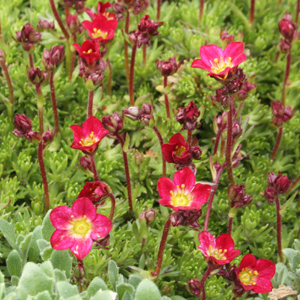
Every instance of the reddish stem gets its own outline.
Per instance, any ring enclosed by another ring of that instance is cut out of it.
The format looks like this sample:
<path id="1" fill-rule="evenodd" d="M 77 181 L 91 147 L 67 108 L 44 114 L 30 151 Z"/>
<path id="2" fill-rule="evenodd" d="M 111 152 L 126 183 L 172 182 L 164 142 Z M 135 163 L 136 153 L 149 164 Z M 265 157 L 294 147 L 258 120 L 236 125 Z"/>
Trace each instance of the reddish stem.
<path id="1" fill-rule="evenodd" d="M 129 90 L 130 100 L 131 106 L 134 106 L 134 69 L 136 53 L 137 46 L 138 45 L 134 44 L 132 50 L 131 62 L 130 71 L 129 86 Z"/>
<path id="2" fill-rule="evenodd" d="M 251 0 L 250 14 L 249 23 L 252 25 L 254 21 L 255 7 L 255 0 Z"/>
<path id="3" fill-rule="evenodd" d="M 54 121 L 55 125 L 54 130 L 54 135 L 58 134 L 60 130 L 59 129 L 59 121 L 57 108 L 56 99 L 54 84 L 54 71 L 50 71 L 50 77 L 49 81 L 50 87 L 51 97 L 53 110 L 54 116 Z"/>
<path id="4" fill-rule="evenodd" d="M 123 150 L 124 142 L 123 138 L 118 134 L 120 133 L 116 133 L 116 136 L 120 143 L 122 148 L 123 157 L 124 163 L 125 172 L 127 185 L 128 198 L 129 210 L 129 214 L 132 215 L 133 215 L 134 210 L 133 212 L 132 196 L 131 187 L 131 182 L 129 170 L 128 160 L 127 153 Z"/>
<path id="5" fill-rule="evenodd" d="M 109 217 L 111 221 L 113 220 L 115 209 L 115 205 L 116 203 L 114 195 L 111 193 L 110 192 L 109 197 L 111 200 L 111 208 L 110 217 Z"/>
<path id="6" fill-rule="evenodd" d="M 217 173 L 216 179 L 214 181 L 215 185 L 212 188 L 212 190 L 209 198 L 207 210 L 205 218 L 204 227 L 203 231 L 207 231 L 208 227 L 209 220 L 214 196 L 218 187 L 219 181 L 225 165 L 223 165 Z"/>
<path id="7" fill-rule="evenodd" d="M 12 113 L 13 111 L 14 100 L 13 89 L 11 79 L 9 74 L 8 69 L 5 62 L 4 58 L 0 58 L 0 65 L 4 73 L 4 75 L 6 79 L 9 92 L 9 97 L 10 103 L 12 107 Z"/>
<path id="8" fill-rule="evenodd" d="M 124 39 L 124 55 L 125 67 L 127 82 L 129 82 L 129 77 L 130 75 L 129 70 L 129 66 L 128 43 L 126 39 Z M 129 10 L 127 10 L 125 24 L 125 32 L 126 36 L 128 36 L 130 23 L 130 14 Z"/>
<path id="9" fill-rule="evenodd" d="M 47 212 L 48 211 L 50 207 L 49 198 L 49 192 L 45 167 L 43 159 L 43 155 L 44 145 L 43 141 L 41 141 L 38 146 L 38 158 L 41 172 L 42 178 L 43 183 L 45 200 L 44 199 L 45 208 L 45 212 Z"/>
<path id="10" fill-rule="evenodd" d="M 146 67 L 147 61 L 147 45 L 145 44 L 143 44 L 143 66 Z"/>
<path id="11" fill-rule="evenodd" d="M 94 154 L 92 154 L 90 155 L 91 163 L 92 170 L 94 177 L 94 181 L 98 181 L 100 180 L 98 174 L 95 162 L 95 158 Z"/>
<path id="12" fill-rule="evenodd" d="M 87 116 L 88 118 L 92 116 L 93 116 L 93 103 L 94 91 L 89 91 L 88 104 L 88 111 Z"/>
<path id="13" fill-rule="evenodd" d="M 291 52 L 290 50 L 287 56 L 286 69 L 284 81 L 283 85 L 282 96 L 282 105 L 284 105 L 285 107 L 286 93 L 286 87 L 288 80 L 290 71 L 291 59 Z"/>
<path id="14" fill-rule="evenodd" d="M 289 193 L 292 189 L 293 191 L 293 189 L 297 184 L 300 180 L 300 174 L 292 184 L 289 189 Z"/>
<path id="15" fill-rule="evenodd" d="M 202 21 L 203 14 L 204 8 L 204 0 L 200 0 L 199 16 L 200 21 Z"/>
<path id="16" fill-rule="evenodd" d="M 69 38 L 69 34 L 63 24 L 61 18 L 60 18 L 55 6 L 54 0 L 49 0 L 51 8 L 55 18 L 59 25 L 59 26 L 61 29 L 63 33 L 63 34 L 68 41 Z"/>
<path id="17" fill-rule="evenodd" d="M 234 110 L 233 104 L 230 104 L 229 112 L 228 112 L 227 131 L 227 136 L 226 155 L 226 167 L 228 175 L 228 178 L 230 182 L 230 184 L 234 186 L 235 184 L 235 183 L 233 175 L 232 160 L 231 156 L 232 144 L 232 120 L 233 108 Z"/>
<path id="18" fill-rule="evenodd" d="M 65 17 L 66 21 L 69 16 L 69 7 L 65 6 L 64 5 L 65 15 Z"/>
<path id="19" fill-rule="evenodd" d="M 219 129 L 217 133 L 217 134 L 214 147 L 213 155 L 215 155 L 217 152 L 220 139 L 221 135 L 223 131 L 223 129 Z"/>
<path id="20" fill-rule="evenodd" d="M 283 126 L 281 126 L 278 130 L 277 138 L 276 141 L 271 157 L 271 161 L 274 161 L 276 154 L 280 144 L 283 132 Z"/>
<path id="21" fill-rule="evenodd" d="M 278 253 L 280 261 L 281 262 L 283 262 L 282 246 L 281 235 L 281 221 L 280 206 L 280 202 L 279 197 L 276 197 L 275 202 L 276 206 L 277 220 L 277 237 L 278 249 Z"/>
<path id="22" fill-rule="evenodd" d="M 158 22 L 160 19 L 161 5 L 161 0 L 157 0 L 157 18 Z"/>
<path id="23" fill-rule="evenodd" d="M 167 118 L 170 119 L 170 114 L 169 101 L 167 93 L 164 90 L 164 95 L 165 103 L 166 108 Z M 167 87 L 168 83 L 168 77 L 166 76 L 164 76 L 164 89 Z"/>
<path id="24" fill-rule="evenodd" d="M 280 54 L 280 50 L 278 50 L 276 54 L 276 56 L 274 61 L 275 65 L 278 61 Z"/>
<path id="25" fill-rule="evenodd" d="M 208 268 L 202 278 L 200 282 L 200 290 L 201 300 L 206 300 L 205 286 L 205 282 L 208 277 L 209 277 L 211 272 L 214 269 L 209 265 L 208 264 Z"/>
<path id="26" fill-rule="evenodd" d="M 187 135 L 187 143 L 190 144 L 192 139 L 192 134 L 193 130 L 188 130 Z"/>
<path id="27" fill-rule="evenodd" d="M 30 67 L 30 68 L 34 68 L 34 65 L 33 58 L 32 54 L 28 52 L 29 61 Z"/>
<path id="28" fill-rule="evenodd" d="M 109 59 L 107 59 L 108 73 L 108 95 L 111 96 L 112 92 L 112 69 L 111 64 Z"/>
<path id="29" fill-rule="evenodd" d="M 153 126 L 153 130 L 154 130 L 159 140 L 161 147 L 162 148 L 163 143 L 163 139 L 161 135 L 161 134 L 156 126 Z M 162 174 L 163 172 L 163 177 L 167 176 L 166 175 L 166 162 L 162 154 L 162 160 L 163 170 Z"/>
<path id="30" fill-rule="evenodd" d="M 299 13 L 300 7 L 300 0 L 297 0 L 296 13 L 295 22 L 298 26 Z"/>
<path id="31" fill-rule="evenodd" d="M 171 225 L 171 216 L 170 214 L 165 224 L 161 241 L 157 259 L 155 271 L 153 272 L 152 273 L 153 276 L 159 276 L 162 264 L 163 259 L 163 255 L 165 247 L 167 241 L 168 233 L 170 229 Z"/>

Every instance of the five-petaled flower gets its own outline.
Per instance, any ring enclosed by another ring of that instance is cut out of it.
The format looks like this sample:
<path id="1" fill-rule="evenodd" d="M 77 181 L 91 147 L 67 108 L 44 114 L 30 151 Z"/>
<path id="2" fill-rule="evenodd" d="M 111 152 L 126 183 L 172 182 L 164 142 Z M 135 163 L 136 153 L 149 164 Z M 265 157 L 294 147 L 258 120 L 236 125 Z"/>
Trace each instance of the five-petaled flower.
<path id="1" fill-rule="evenodd" d="M 101 56 L 100 52 L 99 51 L 100 47 L 98 43 L 94 41 L 87 40 L 83 42 L 82 46 L 76 43 L 73 43 L 73 46 L 78 53 L 82 60 L 85 66 L 89 67 L 93 67 L 97 65 Z"/>
<path id="2" fill-rule="evenodd" d="M 224 51 L 219 47 L 215 45 L 207 45 L 201 46 L 200 51 L 200 55 L 201 59 L 194 60 L 191 66 L 194 68 L 200 68 L 209 71 L 209 76 L 218 78 L 223 80 L 227 78 L 229 72 L 234 72 L 234 71 L 238 65 L 247 59 L 245 54 L 243 53 L 244 47 L 244 43 L 240 42 L 231 42 L 225 47 Z"/>
<path id="3" fill-rule="evenodd" d="M 64 250 L 68 249 L 80 260 L 87 256 L 91 249 L 93 244 L 93 241 L 106 236 L 110 231 L 112 227 L 112 223 L 106 216 L 96 213 L 96 210 L 92 202 L 87 198 L 79 198 L 73 203 L 72 208 L 65 206 L 59 206 L 52 210 L 50 214 L 50 220 L 52 224 L 56 229 L 52 235 L 50 241 L 53 248 L 57 250 Z"/>
<path id="4" fill-rule="evenodd" d="M 162 154 L 165 160 L 169 163 L 173 163 L 183 165 L 187 165 L 191 163 L 192 159 L 192 155 L 190 151 L 190 147 L 188 143 L 187 142 L 186 143 L 184 138 L 180 133 L 176 133 L 176 134 L 172 136 L 169 142 L 170 143 L 163 144 L 161 150 L 162 150 Z"/>
<path id="5" fill-rule="evenodd" d="M 97 10 L 97 14 L 96 14 L 92 11 L 90 9 L 86 9 L 86 13 L 90 16 L 93 21 L 97 15 L 100 14 L 104 15 L 108 20 L 116 20 L 116 15 L 105 10 L 110 7 L 111 7 L 112 4 L 108 2 L 104 3 L 103 3 L 99 1 L 98 3 Z"/>
<path id="6" fill-rule="evenodd" d="M 157 185 L 159 194 L 162 199 L 158 200 L 160 204 L 167 207 L 171 207 L 174 211 L 183 210 L 200 210 L 203 204 L 207 202 L 211 191 L 211 186 L 207 184 L 203 184 L 199 183 L 195 184 L 196 177 L 189 167 L 186 167 L 181 170 L 176 172 L 174 175 L 174 181 L 168 178 L 164 177 L 160 178 Z"/>
<path id="7" fill-rule="evenodd" d="M 217 265 L 223 265 L 228 263 L 232 261 L 236 257 L 240 254 L 240 250 L 234 248 L 234 242 L 232 238 L 229 234 L 221 234 L 215 239 L 213 235 L 206 231 L 202 231 L 204 232 L 199 233 L 198 238 L 199 236 L 200 246 L 197 247 L 202 253 L 207 260 L 212 262 Z"/>
<path id="8" fill-rule="evenodd" d="M 73 130 L 74 140 L 70 148 L 82 150 L 85 153 L 90 154 L 94 153 L 97 149 L 98 145 L 103 138 L 110 132 L 103 128 L 100 120 L 96 117 L 92 116 L 87 119 L 83 124 L 82 127 L 78 125 L 73 125 L 69 127 Z"/>
<path id="9" fill-rule="evenodd" d="M 243 288 L 247 291 L 251 290 L 257 293 L 267 293 L 272 291 L 272 285 L 271 280 L 275 274 L 276 268 L 274 262 L 264 259 L 260 259 L 256 260 L 255 256 L 251 254 L 246 254 L 243 258 L 239 266 L 235 270 L 238 280 L 242 284 Z"/>
<path id="10" fill-rule="evenodd" d="M 105 42 L 113 38 L 114 38 L 114 34 L 118 24 L 119 23 L 115 20 L 109 20 L 103 15 L 100 14 L 95 16 L 95 18 L 92 22 L 90 21 L 83 21 L 82 24 L 88 31 L 90 38 L 98 42 Z"/>

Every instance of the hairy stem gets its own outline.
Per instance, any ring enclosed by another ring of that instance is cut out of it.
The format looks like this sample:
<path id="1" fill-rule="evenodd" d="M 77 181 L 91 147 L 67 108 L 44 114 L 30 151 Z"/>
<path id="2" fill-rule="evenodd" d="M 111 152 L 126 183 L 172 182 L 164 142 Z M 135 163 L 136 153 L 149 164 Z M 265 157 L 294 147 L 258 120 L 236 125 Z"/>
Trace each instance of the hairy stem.
<path id="1" fill-rule="evenodd" d="M 284 105 L 285 107 L 286 97 L 286 88 L 289 76 L 290 71 L 291 59 L 291 50 L 289 50 L 289 52 L 287 56 L 286 68 L 284 80 L 282 92 L 282 105 Z"/>
<path id="2" fill-rule="evenodd" d="M 94 177 L 94 181 L 98 181 L 100 180 L 98 174 L 95 162 L 95 158 L 94 154 L 91 154 L 90 156 L 92 169 Z"/>
<path id="3" fill-rule="evenodd" d="M 128 43 L 126 39 L 124 39 L 124 59 L 125 65 L 126 77 L 128 84 L 129 82 L 129 77 L 130 75 L 129 70 L 129 66 Z M 128 36 L 130 23 L 130 14 L 129 10 L 127 10 L 125 24 L 125 32 L 126 36 Z"/>
<path id="4" fill-rule="evenodd" d="M 88 104 L 88 109 L 87 116 L 88 118 L 92 116 L 93 116 L 93 105 L 94 91 L 89 91 Z"/>
<path id="5" fill-rule="evenodd" d="M 278 61 L 280 54 L 280 50 L 278 50 L 276 54 L 276 56 L 274 61 L 275 65 Z"/>
<path id="6" fill-rule="evenodd" d="M 28 52 L 29 61 L 30 67 L 30 68 L 34 68 L 33 55 L 32 54 Z"/>
<path id="7" fill-rule="evenodd" d="M 283 132 L 283 126 L 279 127 L 276 141 L 271 157 L 271 161 L 274 161 L 277 152 L 280 144 Z"/>
<path id="8" fill-rule="evenodd" d="M 202 278 L 200 282 L 200 290 L 201 300 L 206 300 L 205 286 L 205 282 L 208 277 L 209 277 L 212 270 L 212 268 L 209 264 L 208 268 Z"/>
<path id="9" fill-rule="evenodd" d="M 115 205 L 116 203 L 114 195 L 111 193 L 110 192 L 109 197 L 111 200 L 111 210 L 109 219 L 112 221 L 114 216 L 115 209 Z"/>
<path id="10" fill-rule="evenodd" d="M 161 134 L 156 126 L 153 126 L 153 130 L 154 130 L 159 140 L 159 141 L 162 148 L 163 143 L 163 139 L 161 135 Z M 162 159 L 163 177 L 167 176 L 166 175 L 166 162 L 162 154 Z"/>
<path id="11" fill-rule="evenodd" d="M 200 23 L 202 21 L 204 8 L 204 0 L 200 0 L 199 15 Z"/>
<path id="12" fill-rule="evenodd" d="M 282 246 L 281 235 L 281 219 L 280 206 L 280 202 L 279 197 L 276 197 L 275 202 L 276 206 L 277 220 L 277 235 L 278 253 L 280 261 L 281 262 L 283 262 Z"/>
<path id="13" fill-rule="evenodd" d="M 250 14 L 249 23 L 252 25 L 254 21 L 255 9 L 255 0 L 251 0 Z"/>
<path id="14" fill-rule="evenodd" d="M 54 124 L 55 122 L 54 131 L 54 135 L 58 134 L 60 130 L 59 129 L 59 121 L 57 108 L 56 99 L 54 84 L 54 71 L 50 71 L 50 76 L 49 80 L 51 96 L 53 112 L 54 114 Z"/>
<path id="15" fill-rule="evenodd" d="M 112 69 L 111 64 L 109 59 L 107 59 L 108 73 L 108 95 L 111 96 L 112 92 Z"/>
<path id="16" fill-rule="evenodd" d="M 296 13 L 295 22 L 298 26 L 299 15 L 300 5 L 300 0 L 297 0 Z"/>
<path id="17" fill-rule="evenodd" d="M 170 114 L 169 101 L 167 93 L 164 90 L 164 95 L 165 103 L 166 108 L 167 118 L 170 119 Z M 168 83 L 168 77 L 166 76 L 164 76 L 164 89 L 167 87 Z"/>
<path id="18" fill-rule="evenodd" d="M 134 44 L 132 50 L 131 62 L 130 69 L 129 87 L 130 102 L 131 106 L 134 106 L 134 69 L 136 53 L 137 46 L 138 45 Z"/>
<path id="19" fill-rule="evenodd" d="M 161 5 L 161 0 L 157 0 L 157 18 L 158 22 L 160 19 Z"/>
<path id="20" fill-rule="evenodd" d="M 63 34 L 68 41 L 69 38 L 69 34 L 64 26 L 62 21 L 61 18 L 60 18 L 55 6 L 54 0 L 49 0 L 52 11 L 57 22 L 58 22 L 59 26 L 61 29 L 63 33 Z"/>
<path id="21" fill-rule="evenodd" d="M 163 255 L 165 247 L 167 240 L 168 235 L 171 225 L 171 216 L 170 214 L 165 224 L 163 231 L 163 233 L 159 249 L 156 265 L 155 271 L 153 272 L 152 273 L 153 276 L 159 276 L 162 264 L 163 259 Z"/>
<path id="22" fill-rule="evenodd" d="M 129 170 L 128 160 L 127 153 L 123 150 L 124 142 L 123 138 L 117 132 L 116 136 L 120 143 L 121 144 L 123 157 L 124 163 L 125 172 L 127 185 L 128 198 L 129 210 L 129 214 L 132 215 L 133 215 L 134 211 L 133 210 L 132 197 L 131 186 L 131 182 Z"/>
<path id="23" fill-rule="evenodd" d="M 226 154 L 226 167 L 228 175 L 228 179 L 229 179 L 231 185 L 235 185 L 235 183 L 233 175 L 232 160 L 231 156 L 232 146 L 232 121 L 233 107 L 234 109 L 233 104 L 230 104 L 230 108 L 228 113 L 227 130 L 227 135 Z"/>
<path id="24" fill-rule="evenodd" d="M 38 158 L 41 172 L 43 184 L 44 190 L 44 200 L 45 212 L 47 212 L 48 211 L 50 207 L 49 198 L 49 191 L 47 179 L 44 162 L 43 157 L 44 143 L 45 142 L 41 141 L 38 146 Z"/>

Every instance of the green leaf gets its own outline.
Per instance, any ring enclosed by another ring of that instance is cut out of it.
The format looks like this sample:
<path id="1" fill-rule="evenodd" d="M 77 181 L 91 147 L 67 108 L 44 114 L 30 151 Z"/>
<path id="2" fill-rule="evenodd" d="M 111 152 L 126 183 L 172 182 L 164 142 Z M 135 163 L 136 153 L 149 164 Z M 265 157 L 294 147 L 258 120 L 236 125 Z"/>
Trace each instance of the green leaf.
<path id="1" fill-rule="evenodd" d="M 36 295 L 37 296 L 33 299 L 38 300 L 50 300 L 52 299 L 48 291 L 44 291 Z"/>
<path id="2" fill-rule="evenodd" d="M 126 291 L 121 300 L 132 300 L 132 296 Z"/>
<path id="3" fill-rule="evenodd" d="M 9 272 L 11 276 L 14 275 L 20 277 L 22 272 L 22 266 L 23 262 L 21 257 L 18 251 L 16 250 L 12 250 L 9 254 L 6 261 L 7 267 Z"/>
<path id="4" fill-rule="evenodd" d="M 286 201 L 284 205 L 281 207 L 280 212 L 282 216 L 288 207 L 293 201 L 298 193 L 298 191 L 297 191 L 293 194 L 294 195 L 287 200 L 289 201 Z"/>
<path id="5" fill-rule="evenodd" d="M 113 292 L 109 291 L 99 291 L 95 294 L 96 295 L 89 300 L 114 300 L 117 298 L 113 296 Z"/>
<path id="6" fill-rule="evenodd" d="M 61 281 L 67 281 L 67 278 L 65 272 L 64 272 L 59 269 L 54 269 L 54 277 L 56 282 Z"/>
<path id="7" fill-rule="evenodd" d="M 138 285 L 142 280 L 139 276 L 132 274 L 134 275 L 130 275 L 129 279 L 129 283 L 136 289 Z"/>
<path id="8" fill-rule="evenodd" d="M 130 284 L 126 283 L 122 283 L 122 284 L 117 285 L 116 291 L 117 291 L 119 298 L 120 299 L 122 299 L 124 294 L 126 293 L 124 292 L 129 292 L 127 293 L 132 294 L 134 293 L 134 287 Z"/>
<path id="9" fill-rule="evenodd" d="M 20 252 L 23 263 L 25 263 L 27 260 L 28 252 L 31 244 L 33 233 L 29 233 L 25 238 L 20 244 L 19 248 L 19 252 Z"/>
<path id="10" fill-rule="evenodd" d="M 50 241 L 50 239 L 52 235 L 55 230 L 55 229 L 52 224 L 49 217 L 50 215 L 51 210 L 49 210 L 43 220 L 42 226 L 42 230 L 43 236 L 46 241 Z"/>
<path id="11" fill-rule="evenodd" d="M 136 291 L 135 300 L 161 300 L 161 296 L 159 290 L 155 284 L 150 280 L 149 279 L 145 279 L 141 281 L 141 282 L 138 286 Z"/>
<path id="12" fill-rule="evenodd" d="M 16 237 L 15 233 L 14 228 L 10 223 L 5 220 L 0 218 L 0 230 L 5 238 L 12 248 L 16 249 Z"/>
<path id="13" fill-rule="evenodd" d="M 99 277 L 95 277 L 92 281 L 88 287 L 87 292 L 89 297 L 91 297 L 95 295 L 100 289 L 103 290 L 108 290 L 108 288 L 104 281 L 100 278 Z"/>
<path id="14" fill-rule="evenodd" d="M 40 251 L 36 240 L 43 239 L 42 231 L 40 225 L 34 229 L 31 243 L 29 249 L 28 255 L 28 259 L 31 261 L 36 262 L 37 260 L 40 256 Z"/>
<path id="15" fill-rule="evenodd" d="M 128 151 L 130 142 L 130 138 L 128 133 L 126 131 L 125 141 L 123 147 L 123 151 L 126 152 Z"/>
<path id="16" fill-rule="evenodd" d="M 0 270 L 0 299 L 2 299 L 5 289 L 5 287 L 4 276 L 2 272 Z"/>
<path id="17" fill-rule="evenodd" d="M 52 263 L 54 269 L 59 269 L 63 271 L 65 271 L 67 278 L 70 278 L 72 269 L 72 258 L 70 255 L 68 250 L 60 251 L 54 250 L 51 255 L 50 260 Z"/>
<path id="18" fill-rule="evenodd" d="M 108 266 L 108 272 L 109 280 L 111 284 L 114 289 L 115 291 L 116 289 L 116 285 L 118 281 L 118 277 L 119 269 L 116 263 L 112 260 L 110 260 Z"/>
<path id="19" fill-rule="evenodd" d="M 59 282 L 57 282 L 57 289 L 59 296 L 63 299 L 67 299 L 73 296 L 77 295 L 79 296 L 78 290 L 77 286 L 73 285 L 72 286 L 69 282 L 61 281 Z"/>

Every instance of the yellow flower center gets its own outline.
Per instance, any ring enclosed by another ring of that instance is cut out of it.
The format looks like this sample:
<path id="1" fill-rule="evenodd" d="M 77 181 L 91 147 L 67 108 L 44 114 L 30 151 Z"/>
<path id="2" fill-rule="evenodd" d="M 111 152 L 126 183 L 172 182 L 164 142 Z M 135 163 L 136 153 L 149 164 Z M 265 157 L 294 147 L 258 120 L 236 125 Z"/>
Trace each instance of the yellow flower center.
<path id="1" fill-rule="evenodd" d="M 178 146 L 178 144 L 175 148 L 175 155 L 179 156 L 180 158 L 181 156 L 181 154 L 187 149 L 183 146 Z"/>
<path id="2" fill-rule="evenodd" d="M 229 57 L 224 60 L 223 57 L 220 57 L 220 59 L 216 58 L 215 58 L 212 63 L 210 60 L 211 66 L 212 64 L 211 68 L 212 72 L 217 74 L 218 73 L 222 72 L 224 70 L 228 67 L 232 68 L 233 65 L 231 61 L 233 60 L 231 59 L 233 58 Z"/>
<path id="3" fill-rule="evenodd" d="M 241 272 L 239 274 L 239 278 L 242 283 L 246 285 L 256 285 L 256 278 L 258 274 L 258 273 L 255 269 L 254 271 L 249 269 L 250 268 L 243 268 Z"/>
<path id="4" fill-rule="evenodd" d="M 86 146 L 90 146 L 99 141 L 99 139 L 94 136 L 94 132 L 92 131 L 89 136 L 90 137 L 85 138 L 85 139 L 83 138 L 81 139 L 79 143 L 81 144 L 79 145 Z"/>
<path id="5" fill-rule="evenodd" d="M 108 35 L 108 32 L 103 32 L 99 29 L 95 28 L 93 30 L 92 36 L 93 38 L 97 38 L 102 37 L 104 39 L 106 39 Z"/>
<path id="6" fill-rule="evenodd" d="M 171 205 L 176 206 L 174 207 L 183 206 L 189 206 L 193 198 L 189 193 L 185 191 L 185 185 L 183 184 L 180 185 L 182 186 L 177 185 L 177 190 L 175 193 L 172 191 L 170 191 L 171 197 Z"/>
<path id="7" fill-rule="evenodd" d="M 73 230 L 76 234 L 84 236 L 85 235 L 90 231 L 91 227 L 92 227 L 90 222 L 85 219 L 87 218 L 82 219 L 78 220 L 73 223 Z"/>
<path id="8" fill-rule="evenodd" d="M 92 51 L 94 50 L 90 49 L 87 51 L 83 51 L 83 53 L 89 53 L 87 54 L 94 52 Z"/>
<path id="9" fill-rule="evenodd" d="M 214 257 L 218 260 L 225 260 L 227 259 L 225 255 L 227 253 L 227 249 L 216 249 L 211 246 L 213 245 L 209 245 L 209 248 L 207 252 L 208 256 L 212 256 Z"/>
<path id="10" fill-rule="evenodd" d="M 109 12 L 105 12 L 105 13 L 102 14 L 108 19 L 106 20 L 112 20 L 115 18 L 111 17 L 110 16 Z"/>

